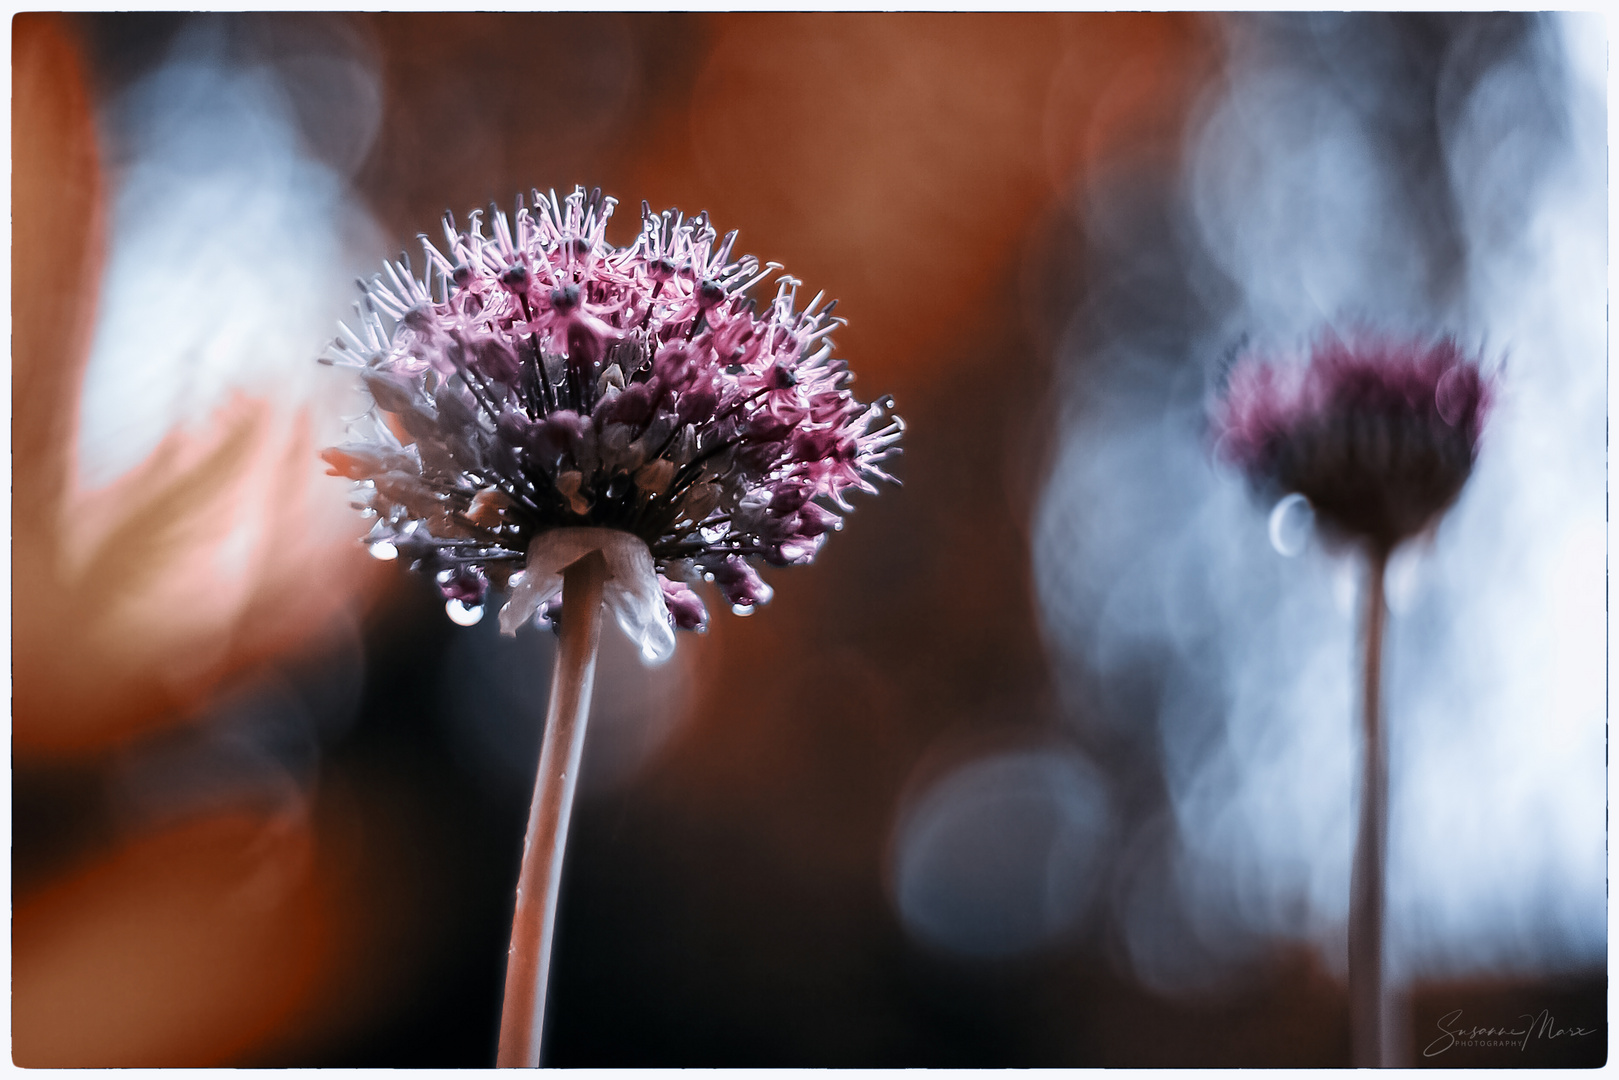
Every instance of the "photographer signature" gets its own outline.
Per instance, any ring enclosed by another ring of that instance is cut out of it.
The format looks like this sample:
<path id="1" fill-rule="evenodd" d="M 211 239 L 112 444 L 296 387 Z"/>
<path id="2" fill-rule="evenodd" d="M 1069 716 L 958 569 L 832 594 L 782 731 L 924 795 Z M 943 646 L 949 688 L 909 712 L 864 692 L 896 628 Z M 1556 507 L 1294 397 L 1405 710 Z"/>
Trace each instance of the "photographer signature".
<path id="1" fill-rule="evenodd" d="M 1559 1027 L 1547 1009 L 1535 1014 L 1520 1014 L 1518 1020 L 1527 1024 L 1512 1027 L 1462 1026 L 1460 1022 L 1463 1009 L 1456 1009 L 1438 1019 L 1437 1025 L 1442 1034 L 1423 1050 L 1423 1057 L 1433 1057 L 1456 1046 L 1515 1046 L 1525 1051 L 1530 1040 L 1536 1037 L 1551 1039 L 1595 1034 L 1596 1028 Z"/>

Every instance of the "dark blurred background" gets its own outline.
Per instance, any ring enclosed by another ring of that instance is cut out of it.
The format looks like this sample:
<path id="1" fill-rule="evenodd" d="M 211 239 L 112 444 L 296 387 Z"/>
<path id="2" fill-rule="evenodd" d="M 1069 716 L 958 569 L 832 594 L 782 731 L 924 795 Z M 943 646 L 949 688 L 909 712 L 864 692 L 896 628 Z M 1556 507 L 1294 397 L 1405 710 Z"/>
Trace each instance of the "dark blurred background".
<path id="1" fill-rule="evenodd" d="M 609 237 L 630 241 L 639 200 L 698 212 L 838 303 L 858 396 L 894 395 L 908 426 L 897 488 L 864 500 L 813 566 L 767 575 L 776 599 L 749 620 L 722 614 L 656 670 L 607 630 L 559 917 L 546 1062 L 563 1066 L 1344 1066 L 1349 1059 L 1343 947 L 1351 816 L 1350 643 L 1343 562 L 1313 546 L 1290 560 L 1266 542 L 1266 511 L 1210 463 L 1202 417 L 1225 358 L 1248 341 L 1283 346 L 1334 320 L 1451 330 L 1510 359 L 1511 385 L 1473 487 L 1436 539 L 1396 575 L 1391 947 L 1404 1061 L 1438 1065 L 1599 1065 L 1607 1055 L 1604 686 L 1606 123 L 1601 21 L 1534 15 L 96 15 L 13 20 L 13 1058 L 18 1065 L 487 1066 L 493 1061 L 507 933 L 553 641 L 451 624 L 432 585 L 364 558 L 345 487 L 315 459 L 360 399 L 314 361 L 365 276 L 444 214 L 582 182 L 624 200 Z M 1520 1025 L 1543 1010 L 1566 1035 L 1424 1055 L 1446 1024 Z"/>

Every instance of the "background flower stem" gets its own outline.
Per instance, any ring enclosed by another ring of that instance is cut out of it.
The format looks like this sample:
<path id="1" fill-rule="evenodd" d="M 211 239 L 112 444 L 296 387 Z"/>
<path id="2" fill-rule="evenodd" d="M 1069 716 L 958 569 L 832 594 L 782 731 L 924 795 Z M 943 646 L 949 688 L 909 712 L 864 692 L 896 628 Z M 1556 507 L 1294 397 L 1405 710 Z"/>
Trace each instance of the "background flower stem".
<path id="1" fill-rule="evenodd" d="M 506 975 L 497 1060 L 498 1068 L 539 1066 L 548 972 L 567 833 L 582 755 L 602 623 L 602 601 L 607 569 L 602 553 L 594 550 L 564 570 L 560 635 L 541 752 L 521 864 Z"/>
<path id="2" fill-rule="evenodd" d="M 1349 936 L 1349 984 L 1351 1015 L 1352 1063 L 1357 1067 L 1383 1066 L 1383 921 L 1387 807 L 1387 777 L 1385 741 L 1381 720 L 1381 656 L 1387 610 L 1384 583 L 1389 551 L 1378 545 L 1370 553 L 1364 586 L 1362 639 L 1363 657 L 1362 711 L 1364 746 L 1359 827 L 1352 870 Z"/>

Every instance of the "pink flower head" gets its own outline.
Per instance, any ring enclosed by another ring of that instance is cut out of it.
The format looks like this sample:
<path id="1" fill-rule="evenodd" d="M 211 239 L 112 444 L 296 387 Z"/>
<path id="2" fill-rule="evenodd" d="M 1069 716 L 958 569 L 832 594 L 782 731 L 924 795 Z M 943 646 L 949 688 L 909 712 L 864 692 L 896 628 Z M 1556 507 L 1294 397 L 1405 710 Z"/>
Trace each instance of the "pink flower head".
<path id="1" fill-rule="evenodd" d="M 443 251 L 423 236 L 427 276 L 418 280 L 404 257 L 364 287 L 357 328 L 346 327 L 323 361 L 357 368 L 374 405 L 350 430 L 355 440 L 322 453 L 334 472 L 357 481 L 357 504 L 377 521 L 367 541 L 385 558 L 396 554 L 437 578 L 448 600 L 466 609 L 522 568 L 533 538 L 554 528 L 589 527 L 623 530 L 643 540 L 652 554 L 673 624 L 700 629 L 707 611 L 685 583 L 710 580 L 738 611 L 766 601 L 770 591 L 746 560 L 785 566 L 810 561 L 829 530 L 840 529 L 850 488 L 874 493 L 904 427 L 887 400 L 863 405 L 850 394 L 846 364 L 832 356 L 831 333 L 840 322 L 819 295 L 798 311 L 797 281 L 783 276 L 763 310 L 750 294 L 780 267 L 730 255 L 736 234 L 719 239 L 704 215 L 655 214 L 643 203 L 641 235 L 627 248 L 608 244 L 604 231 L 616 201 L 578 189 L 565 199 L 534 193 L 534 206 L 494 215 L 491 237 L 475 211 L 463 232 L 446 216 Z"/>
<path id="2" fill-rule="evenodd" d="M 1245 471 L 1255 486 L 1271 495 L 1296 492 L 1309 499 L 1318 518 L 1332 531 L 1389 549 L 1432 524 L 1456 499 L 1471 472 L 1493 389 L 1477 362 L 1450 337 L 1431 342 L 1367 337 L 1349 341 L 1324 336 L 1312 347 L 1308 365 L 1280 365 L 1249 356 L 1238 361 L 1214 417 L 1219 455 Z"/>

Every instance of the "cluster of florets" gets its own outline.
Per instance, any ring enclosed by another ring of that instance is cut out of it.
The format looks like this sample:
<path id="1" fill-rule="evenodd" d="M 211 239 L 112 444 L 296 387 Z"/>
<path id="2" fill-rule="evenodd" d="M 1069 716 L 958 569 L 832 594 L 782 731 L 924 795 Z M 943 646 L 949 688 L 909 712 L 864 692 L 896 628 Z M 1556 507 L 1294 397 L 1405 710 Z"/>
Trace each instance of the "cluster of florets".
<path id="1" fill-rule="evenodd" d="M 1317 516 L 1331 531 L 1388 549 L 1429 527 L 1457 498 L 1473 467 L 1491 396 L 1491 386 L 1476 357 L 1469 356 L 1453 339 L 1415 341 L 1368 337 L 1347 341 L 1327 335 L 1314 344 L 1307 364 L 1276 364 L 1250 356 L 1238 361 L 1215 416 L 1219 452 L 1268 496 L 1298 492 L 1309 500 Z"/>
<path id="2" fill-rule="evenodd" d="M 829 334 L 841 323 L 818 294 L 803 311 L 795 310 L 797 281 L 783 277 L 763 311 L 750 293 L 781 267 L 748 256 L 731 260 L 734 232 L 719 240 L 705 217 L 643 211 L 643 231 L 623 249 L 604 240 L 614 200 L 579 189 L 563 200 L 535 193 L 533 210 L 519 205 L 513 220 L 496 211 L 489 238 L 475 212 L 464 232 L 446 215 L 444 252 L 424 237 L 426 280 L 414 277 L 406 256 L 366 285 L 356 328 L 346 327 L 323 361 L 356 367 L 375 405 L 351 427 L 352 441 L 322 453 L 334 472 L 357 481 L 357 506 L 377 520 L 367 540 L 380 557 L 398 557 L 437 577 L 453 617 L 476 618 L 491 587 L 505 588 L 538 537 L 555 528 L 588 527 L 620 530 L 640 538 L 650 550 L 672 621 L 680 628 L 701 628 L 707 611 L 689 585 L 708 580 L 742 614 L 771 595 L 749 560 L 781 567 L 809 562 L 847 509 L 850 488 L 871 492 L 903 429 L 888 400 L 864 405 L 849 392 L 847 365 L 833 356 Z"/>

